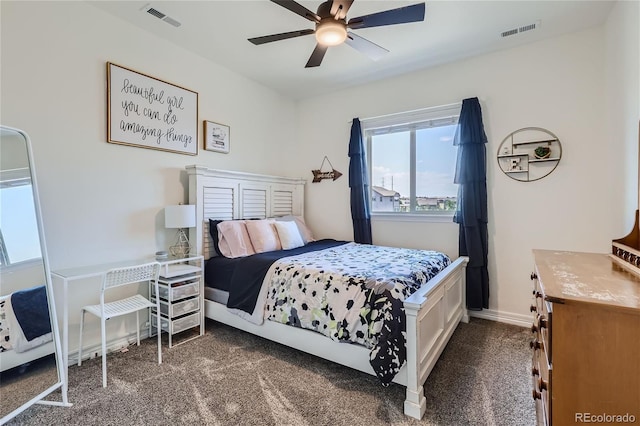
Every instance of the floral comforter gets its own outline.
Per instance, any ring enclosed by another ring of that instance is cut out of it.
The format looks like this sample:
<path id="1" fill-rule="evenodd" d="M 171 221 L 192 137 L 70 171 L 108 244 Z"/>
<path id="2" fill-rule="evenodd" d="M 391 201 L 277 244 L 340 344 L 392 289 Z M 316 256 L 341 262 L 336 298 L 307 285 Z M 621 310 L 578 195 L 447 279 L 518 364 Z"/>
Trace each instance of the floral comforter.
<path id="1" fill-rule="evenodd" d="M 405 336 L 406 330 L 403 300 L 452 262 L 445 254 L 433 251 L 395 248 L 350 243 L 324 250 L 287 257 L 276 262 L 271 269 L 272 275 L 265 277 L 264 285 L 269 285 L 265 309 L 265 318 L 274 321 L 319 332 L 334 340 L 361 344 L 371 349 L 370 362 L 376 374 L 384 385 L 388 385 L 406 360 Z"/>

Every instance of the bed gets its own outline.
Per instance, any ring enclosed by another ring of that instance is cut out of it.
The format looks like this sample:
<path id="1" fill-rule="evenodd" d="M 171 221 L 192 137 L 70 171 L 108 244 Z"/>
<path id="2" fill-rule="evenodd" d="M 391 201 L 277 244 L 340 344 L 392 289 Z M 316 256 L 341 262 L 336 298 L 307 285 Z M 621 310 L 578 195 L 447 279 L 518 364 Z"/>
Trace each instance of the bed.
<path id="1" fill-rule="evenodd" d="M 402 298 L 401 305 L 405 343 L 404 348 L 406 360 L 388 380 L 406 387 L 405 414 L 418 419 L 422 418 L 426 408 L 423 385 L 459 322 L 469 320 L 465 305 L 465 270 L 468 259 L 461 257 L 442 264 L 440 270 L 434 276 Z M 296 218 L 304 218 L 304 180 L 213 169 L 195 165 L 186 167 L 189 178 L 189 203 L 196 205 L 196 227 L 190 230 L 190 239 L 197 253 L 207 259 L 215 256 L 214 242 L 209 229 L 212 220 L 229 222 L 235 219 L 254 219 L 261 221 L 266 218 L 289 216 Z M 346 344 L 339 339 L 331 339 L 319 332 L 270 320 L 263 321 L 238 314 L 237 309 L 230 309 L 208 289 L 205 293 L 205 317 L 337 363 L 380 377 L 380 371 L 376 371 L 370 360 L 372 348 L 359 344 Z M 275 269 L 284 269 L 279 261 L 273 261 L 264 280 L 268 282 Z M 333 250 L 353 243 L 340 242 Z M 308 254 L 303 254 L 301 258 L 287 257 L 302 262 Z M 269 292 L 265 287 L 261 292 Z"/>
<path id="2" fill-rule="evenodd" d="M 45 287 L 38 286 L 33 288 L 19 291 L 0 297 L 0 371 L 5 371 L 29 362 L 54 353 L 54 348 Z"/>

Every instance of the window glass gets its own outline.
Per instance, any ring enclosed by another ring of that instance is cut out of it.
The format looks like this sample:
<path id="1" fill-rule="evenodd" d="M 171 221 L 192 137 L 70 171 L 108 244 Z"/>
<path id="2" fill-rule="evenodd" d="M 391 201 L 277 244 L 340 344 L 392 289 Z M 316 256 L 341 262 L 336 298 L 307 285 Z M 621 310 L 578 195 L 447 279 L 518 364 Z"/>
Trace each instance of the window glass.
<path id="1" fill-rule="evenodd" d="M 4 265 L 17 263 L 41 257 L 40 242 L 37 225 L 31 185 L 21 185 L 12 187 L 4 187 L 0 189 L 0 257 Z"/>
<path id="2" fill-rule="evenodd" d="M 456 126 L 450 125 L 418 130 L 416 134 L 416 211 L 454 211 L 456 207 L 457 185 L 453 183 L 454 177 L 457 152 L 457 147 L 453 146 L 453 142 Z"/>
<path id="3" fill-rule="evenodd" d="M 372 213 L 425 214 L 452 215 L 455 210 L 457 201 L 457 185 L 453 183 L 458 150 L 453 144 L 460 108 L 457 104 L 362 120 L 363 134 L 367 142 L 368 156 L 371 184 L 371 209 Z"/>
<path id="4" fill-rule="evenodd" d="M 409 195 L 410 167 L 410 133 L 406 131 L 375 136 L 371 143 L 371 167 L 372 211 L 397 212 L 401 211 L 401 196 L 395 193 Z"/>

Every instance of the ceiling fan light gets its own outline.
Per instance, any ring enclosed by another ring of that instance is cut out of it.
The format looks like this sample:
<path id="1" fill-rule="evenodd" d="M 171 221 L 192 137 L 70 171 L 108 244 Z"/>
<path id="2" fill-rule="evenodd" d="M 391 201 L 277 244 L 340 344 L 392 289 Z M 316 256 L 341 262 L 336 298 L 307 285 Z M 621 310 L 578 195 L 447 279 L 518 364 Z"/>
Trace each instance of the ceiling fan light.
<path id="1" fill-rule="evenodd" d="M 334 46 L 343 43 L 347 36 L 347 31 L 344 24 L 343 24 L 332 19 L 321 23 L 316 29 L 315 35 L 318 43 L 325 46 Z"/>

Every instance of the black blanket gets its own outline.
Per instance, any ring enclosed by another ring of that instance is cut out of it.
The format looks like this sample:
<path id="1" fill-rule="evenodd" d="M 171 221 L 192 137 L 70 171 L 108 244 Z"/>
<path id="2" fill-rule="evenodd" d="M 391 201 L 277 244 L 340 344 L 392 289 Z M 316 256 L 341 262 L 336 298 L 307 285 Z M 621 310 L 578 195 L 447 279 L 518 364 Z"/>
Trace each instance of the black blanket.
<path id="1" fill-rule="evenodd" d="M 38 337 L 51 332 L 51 325 L 46 290 L 45 286 L 40 286 L 12 293 L 11 298 L 11 303 L 14 313 L 19 324 L 22 329 L 26 339 L 30 341 Z"/>
<path id="2" fill-rule="evenodd" d="M 311 242 L 304 246 L 288 250 L 281 250 L 262 253 L 240 258 L 230 259 L 219 256 L 209 259 L 205 267 L 206 285 L 212 287 L 228 291 L 229 297 L 227 304 L 227 308 L 236 308 L 252 315 L 265 276 L 272 264 L 281 258 L 326 249 L 344 244 L 347 242 L 330 239 L 316 241 Z"/>

